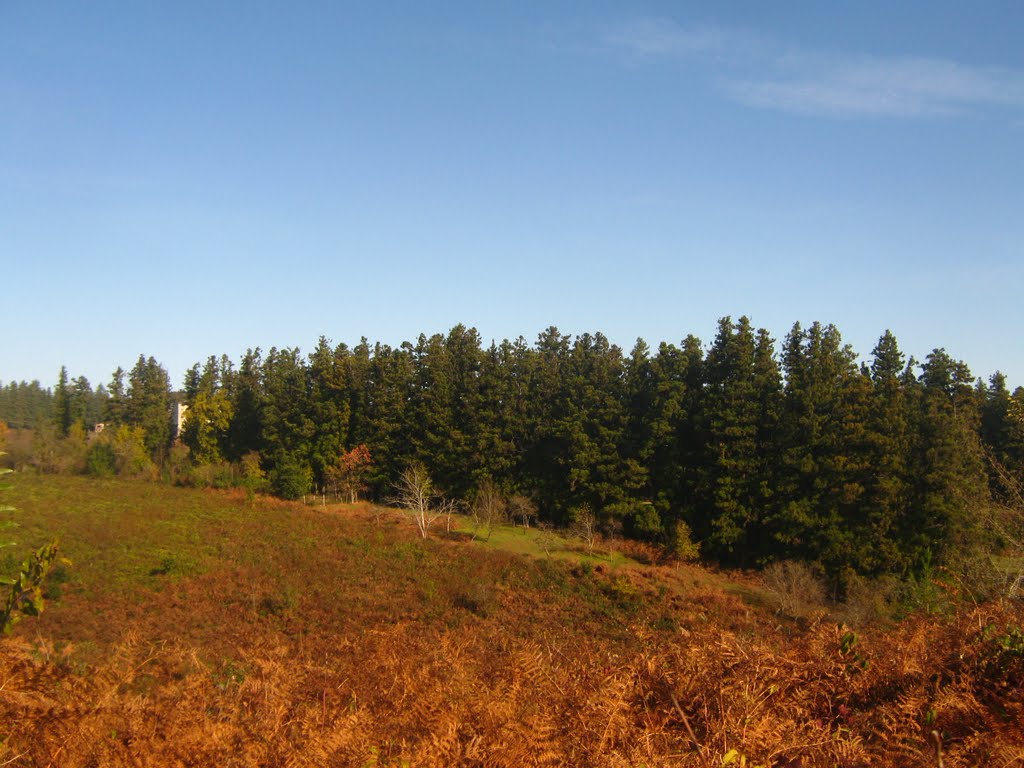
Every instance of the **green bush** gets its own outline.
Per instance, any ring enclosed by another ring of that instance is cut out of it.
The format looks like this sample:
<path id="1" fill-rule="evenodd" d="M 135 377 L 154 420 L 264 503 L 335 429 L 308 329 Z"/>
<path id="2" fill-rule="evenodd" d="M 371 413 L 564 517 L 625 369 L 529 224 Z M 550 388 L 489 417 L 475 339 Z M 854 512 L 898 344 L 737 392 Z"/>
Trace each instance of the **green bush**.
<path id="1" fill-rule="evenodd" d="M 86 473 L 92 476 L 101 477 L 110 477 L 116 473 L 117 463 L 117 457 L 112 446 L 106 442 L 94 442 L 88 449 L 86 455 Z"/>
<path id="2" fill-rule="evenodd" d="M 309 491 L 312 484 L 312 471 L 308 464 L 289 454 L 284 456 L 277 464 L 270 474 L 270 482 L 272 491 L 281 498 L 292 500 L 299 499 Z"/>
<path id="3" fill-rule="evenodd" d="M 28 556 L 21 565 L 15 577 L 0 577 L 0 584 L 8 588 L 0 604 L 0 630 L 7 635 L 23 616 L 37 616 L 42 612 L 44 605 L 44 583 L 48 572 L 57 559 L 58 545 L 56 541 L 52 541 Z M 0 529 L 8 529 L 18 526 L 14 521 L 4 519 L 0 524 Z M 15 511 L 13 507 L 0 504 L 0 512 L 11 513 Z M 0 541 L 0 547 L 10 546 L 14 542 Z M 12 470 L 4 469 L 0 474 L 10 474 Z M 0 486 L 1 491 L 8 486 Z"/>

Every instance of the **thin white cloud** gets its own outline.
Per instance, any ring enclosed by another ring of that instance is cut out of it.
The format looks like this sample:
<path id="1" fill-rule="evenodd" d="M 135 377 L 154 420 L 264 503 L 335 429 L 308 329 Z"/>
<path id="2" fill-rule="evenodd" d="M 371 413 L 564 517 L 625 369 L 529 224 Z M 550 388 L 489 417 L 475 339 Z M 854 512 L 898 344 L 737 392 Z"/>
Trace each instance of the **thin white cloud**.
<path id="1" fill-rule="evenodd" d="M 638 55 L 647 56 L 657 56 L 702 53 L 721 50 L 729 45 L 728 35 L 718 28 L 707 26 L 695 26 L 686 28 L 669 19 L 639 19 L 628 23 L 608 34 L 606 39 L 609 44 Z"/>
<path id="2" fill-rule="evenodd" d="M 750 106 L 821 116 L 840 117 L 916 117 L 955 114 L 987 107 L 1024 107 L 1024 70 L 974 67 L 946 59 L 902 56 L 822 55 L 807 50 L 786 50 L 747 32 L 705 25 L 686 27 L 666 18 L 632 21 L 606 37 L 608 43 L 635 56 L 670 57 L 694 61 L 714 60 L 716 81 L 733 99 Z"/>
<path id="3" fill-rule="evenodd" d="M 722 80 L 728 92 L 738 100 L 749 105 L 815 115 L 843 117 L 910 117 L 952 114 L 988 106 L 1024 107 L 1024 73 L 1011 70 L 974 68 L 948 60 L 905 57 L 878 58 L 874 57 L 837 58 L 827 62 L 809 56 L 806 64 L 792 72 L 778 65 L 770 77 L 728 77 Z"/>

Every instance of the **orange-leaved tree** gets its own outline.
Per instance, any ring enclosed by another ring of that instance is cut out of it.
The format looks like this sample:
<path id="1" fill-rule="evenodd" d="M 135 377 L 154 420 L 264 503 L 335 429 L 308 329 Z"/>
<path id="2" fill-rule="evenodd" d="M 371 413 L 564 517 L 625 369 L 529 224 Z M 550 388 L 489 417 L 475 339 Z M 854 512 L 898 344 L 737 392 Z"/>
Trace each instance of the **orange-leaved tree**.
<path id="1" fill-rule="evenodd" d="M 340 455 L 334 466 L 328 468 L 326 478 L 328 487 L 335 492 L 347 495 L 350 503 L 355 503 L 358 499 L 358 494 L 366 489 L 368 476 L 373 466 L 372 458 L 368 447 L 364 444 L 359 444 L 349 451 Z"/>

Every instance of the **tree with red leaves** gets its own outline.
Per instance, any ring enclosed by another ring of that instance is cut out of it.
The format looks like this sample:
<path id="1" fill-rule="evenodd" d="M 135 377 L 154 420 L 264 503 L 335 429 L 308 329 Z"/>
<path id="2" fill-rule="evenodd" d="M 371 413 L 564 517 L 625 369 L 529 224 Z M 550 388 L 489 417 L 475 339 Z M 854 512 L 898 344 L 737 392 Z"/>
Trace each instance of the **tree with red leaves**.
<path id="1" fill-rule="evenodd" d="M 367 486 L 366 482 L 368 474 L 374 464 L 368 447 L 364 444 L 360 444 L 349 451 L 340 455 L 336 464 L 328 469 L 326 478 L 329 488 L 337 493 L 343 493 L 347 495 L 350 503 L 355 503 L 358 499 L 359 492 L 365 490 Z"/>

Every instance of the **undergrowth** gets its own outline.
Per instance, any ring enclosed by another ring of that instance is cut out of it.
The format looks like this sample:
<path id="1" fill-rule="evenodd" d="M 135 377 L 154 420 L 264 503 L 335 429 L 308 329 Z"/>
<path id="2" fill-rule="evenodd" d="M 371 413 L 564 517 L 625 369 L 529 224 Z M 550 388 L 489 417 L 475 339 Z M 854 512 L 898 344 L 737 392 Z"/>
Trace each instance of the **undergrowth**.
<path id="1" fill-rule="evenodd" d="M 935 732 L 947 767 L 1024 765 L 1024 611 L 1018 601 L 964 606 L 939 615 L 915 614 L 889 628 L 849 628 L 816 614 L 783 626 L 770 599 L 762 607 L 741 588 L 722 590 L 720 577 L 695 568 L 615 567 L 610 563 L 515 555 L 465 541 L 421 540 L 404 524 L 366 508 L 247 504 L 242 496 L 102 481 L 44 478 L 19 484 L 18 508 L 37 513 L 40 534 L 58 522 L 74 563 L 44 617 L 0 646 L 0 763 L 16 766 L 630 766 L 936 766 Z"/>

